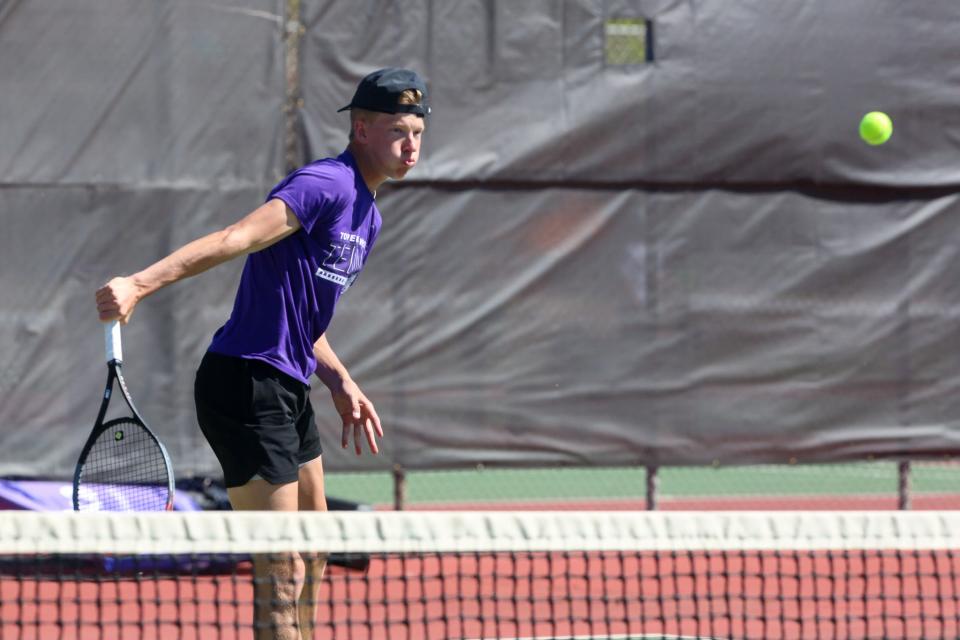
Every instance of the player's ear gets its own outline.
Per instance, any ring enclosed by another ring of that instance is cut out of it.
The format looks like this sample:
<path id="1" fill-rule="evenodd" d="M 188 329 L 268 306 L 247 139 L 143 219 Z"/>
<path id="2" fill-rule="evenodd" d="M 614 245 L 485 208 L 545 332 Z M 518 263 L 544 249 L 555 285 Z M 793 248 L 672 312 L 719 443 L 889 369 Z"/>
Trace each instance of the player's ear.
<path id="1" fill-rule="evenodd" d="M 366 118 L 360 117 L 356 117 L 351 124 L 352 128 L 352 140 L 363 143 L 365 143 L 367 139 L 367 123 Z"/>

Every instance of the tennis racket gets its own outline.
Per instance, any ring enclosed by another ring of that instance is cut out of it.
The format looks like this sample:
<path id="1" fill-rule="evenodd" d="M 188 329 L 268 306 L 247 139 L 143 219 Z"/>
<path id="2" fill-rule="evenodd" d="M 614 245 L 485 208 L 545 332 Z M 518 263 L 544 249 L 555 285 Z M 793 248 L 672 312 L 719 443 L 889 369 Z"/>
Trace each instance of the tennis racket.
<path id="1" fill-rule="evenodd" d="M 73 506 L 75 511 L 154 511 L 173 510 L 174 480 L 170 459 L 165 449 L 156 436 L 146 425 L 133 403 L 121 371 L 122 353 L 120 323 L 115 321 L 105 326 L 106 357 L 108 368 L 106 387 L 94 427 L 83 448 L 75 469 L 73 485 Z M 104 421 L 113 395 L 115 381 L 131 414 Z"/>

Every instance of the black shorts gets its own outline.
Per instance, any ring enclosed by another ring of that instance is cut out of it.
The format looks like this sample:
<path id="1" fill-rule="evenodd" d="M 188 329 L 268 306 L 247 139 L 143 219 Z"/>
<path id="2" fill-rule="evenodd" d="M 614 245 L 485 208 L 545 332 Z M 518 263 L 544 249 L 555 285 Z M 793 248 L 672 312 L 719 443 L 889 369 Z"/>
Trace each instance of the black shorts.
<path id="1" fill-rule="evenodd" d="M 242 486 L 257 475 L 274 485 L 297 481 L 299 467 L 321 455 L 322 450 L 309 396 L 309 386 L 261 361 L 207 352 L 198 369 L 195 382 L 195 397 L 199 426 L 222 466 L 226 487 Z"/>

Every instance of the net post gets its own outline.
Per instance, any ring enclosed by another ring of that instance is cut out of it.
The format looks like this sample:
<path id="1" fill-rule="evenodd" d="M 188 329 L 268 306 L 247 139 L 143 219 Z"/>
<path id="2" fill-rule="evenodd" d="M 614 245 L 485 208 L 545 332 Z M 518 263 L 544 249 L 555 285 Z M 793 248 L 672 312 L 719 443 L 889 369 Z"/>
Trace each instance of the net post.
<path id="1" fill-rule="evenodd" d="M 911 508 L 910 501 L 910 485 L 911 465 L 909 460 L 901 460 L 898 465 L 898 510 L 908 510 Z"/>
<path id="2" fill-rule="evenodd" d="M 394 495 L 394 510 L 399 511 L 404 510 L 406 499 L 406 478 L 404 468 L 399 464 L 394 464 L 393 469 Z"/>
<path id="3" fill-rule="evenodd" d="M 658 467 L 653 465 L 648 465 L 646 468 L 646 491 L 645 489 L 646 510 L 652 511 L 657 509 L 659 480 L 658 479 Z"/>

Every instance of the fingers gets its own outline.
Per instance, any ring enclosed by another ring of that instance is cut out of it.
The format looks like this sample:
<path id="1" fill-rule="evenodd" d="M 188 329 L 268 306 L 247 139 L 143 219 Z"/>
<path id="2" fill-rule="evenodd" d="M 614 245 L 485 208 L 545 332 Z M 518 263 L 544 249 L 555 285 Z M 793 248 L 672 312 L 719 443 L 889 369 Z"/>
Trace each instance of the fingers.
<path id="1" fill-rule="evenodd" d="M 351 428 L 353 429 L 355 437 L 361 416 L 359 401 L 355 398 L 351 398 L 352 407 L 351 414 L 342 416 L 344 421 L 344 431 L 342 444 L 345 449 L 349 443 L 349 433 Z"/>
<path id="2" fill-rule="evenodd" d="M 369 448 L 375 456 L 379 451 L 379 450 L 376 438 L 376 434 L 382 437 L 382 431 L 378 426 L 375 431 L 373 420 L 367 419 L 365 422 L 365 432 Z M 357 440 L 357 451 L 359 456 L 359 437 Z"/>
<path id="3" fill-rule="evenodd" d="M 373 405 L 368 400 L 364 405 L 369 415 L 369 420 L 367 420 L 372 423 L 373 430 L 381 439 L 384 435 L 380 419 Z"/>
<path id="4" fill-rule="evenodd" d="M 356 456 L 362 455 L 361 443 L 363 438 L 363 433 L 367 433 L 367 437 L 372 453 L 378 453 L 378 449 L 375 441 L 372 435 L 372 428 L 364 425 L 370 425 L 370 419 L 354 418 L 350 413 L 341 415 L 343 423 L 341 445 L 345 450 L 349 445 L 350 436 L 352 431 Z"/>
<path id="5" fill-rule="evenodd" d="M 366 417 L 363 421 L 363 429 L 371 452 L 375 455 L 379 452 L 377 437 L 382 438 L 384 435 L 380 419 L 372 403 L 364 397 L 362 403 L 362 407 L 366 413 Z M 358 456 L 360 454 L 359 433 L 355 433 L 355 438 Z"/>
<path id="6" fill-rule="evenodd" d="M 95 296 L 99 320 L 105 322 L 119 319 L 121 323 L 126 324 L 132 314 L 135 301 L 125 279 L 121 278 L 115 278 L 96 291 Z"/>
<path id="7" fill-rule="evenodd" d="M 341 413 L 342 425 L 342 434 L 341 445 L 345 450 L 349 445 L 350 437 L 352 432 L 354 443 L 354 449 L 357 456 L 362 455 L 361 443 L 365 437 L 371 452 L 375 455 L 379 453 L 377 438 L 383 438 L 383 430 L 378 416 L 369 401 L 361 406 L 358 401 L 351 413 Z"/>
<path id="8" fill-rule="evenodd" d="M 341 445 L 344 450 L 349 446 L 350 433 L 353 427 L 353 422 L 351 414 L 341 414 L 341 418 L 343 423 L 342 428 L 342 434 Z"/>
<path id="9" fill-rule="evenodd" d="M 356 397 L 351 397 L 351 410 L 349 413 L 343 412 L 341 416 L 343 422 L 342 443 L 342 448 L 347 448 L 349 444 L 350 433 L 353 429 L 355 438 L 357 442 L 357 454 L 360 455 L 359 446 L 359 440 L 357 437 L 357 430 L 360 424 L 361 414 L 359 401 Z"/>
<path id="10" fill-rule="evenodd" d="M 99 319 L 102 321 L 110 321 L 120 317 L 119 304 L 117 301 L 112 289 L 108 284 L 96 291 L 96 303 Z"/>

